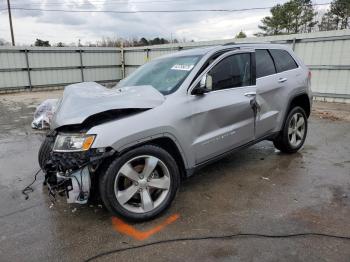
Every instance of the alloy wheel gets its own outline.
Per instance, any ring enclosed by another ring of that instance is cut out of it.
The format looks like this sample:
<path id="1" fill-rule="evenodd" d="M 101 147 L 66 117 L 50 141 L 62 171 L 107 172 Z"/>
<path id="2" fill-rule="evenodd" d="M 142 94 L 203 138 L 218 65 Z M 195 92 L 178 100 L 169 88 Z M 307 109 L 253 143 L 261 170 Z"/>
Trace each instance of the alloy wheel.
<path id="1" fill-rule="evenodd" d="M 120 169 L 115 179 L 114 188 L 116 199 L 122 207 L 131 212 L 138 213 L 144 213 L 149 212 L 156 208 L 163 203 L 169 193 L 171 180 L 169 171 L 166 165 L 159 158 L 149 155 L 141 155 L 143 156 L 138 156 L 126 162 Z"/>
<path id="2" fill-rule="evenodd" d="M 288 136 L 289 142 L 293 147 L 297 147 L 303 142 L 305 131 L 305 120 L 302 114 L 300 113 L 295 113 L 291 118 L 289 123 L 288 130 Z"/>

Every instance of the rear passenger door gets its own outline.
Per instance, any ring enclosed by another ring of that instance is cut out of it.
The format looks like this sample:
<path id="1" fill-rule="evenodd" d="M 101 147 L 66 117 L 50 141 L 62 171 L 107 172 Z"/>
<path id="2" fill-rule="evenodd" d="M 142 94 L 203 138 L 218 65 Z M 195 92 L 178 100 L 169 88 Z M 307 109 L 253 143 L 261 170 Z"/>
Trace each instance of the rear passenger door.
<path id="1" fill-rule="evenodd" d="M 258 138 L 273 132 L 278 131 L 279 125 L 283 118 L 283 110 L 287 102 L 286 97 L 288 96 L 289 90 L 288 85 L 293 82 L 293 79 L 297 77 L 298 71 L 298 65 L 288 52 L 282 49 L 256 49 L 256 56 L 257 80 L 257 101 L 259 108 L 256 120 L 256 138 Z"/>
<path id="2" fill-rule="evenodd" d="M 272 57 L 268 49 L 256 49 L 256 59 L 257 95 L 256 97 L 258 106 L 259 106 L 257 115 L 256 120 L 256 132 L 255 137 L 259 138 L 265 135 L 273 130 L 277 124 L 278 117 L 281 110 L 281 106 L 278 101 L 278 96 L 280 92 L 281 85 L 278 81 L 277 71 Z"/>

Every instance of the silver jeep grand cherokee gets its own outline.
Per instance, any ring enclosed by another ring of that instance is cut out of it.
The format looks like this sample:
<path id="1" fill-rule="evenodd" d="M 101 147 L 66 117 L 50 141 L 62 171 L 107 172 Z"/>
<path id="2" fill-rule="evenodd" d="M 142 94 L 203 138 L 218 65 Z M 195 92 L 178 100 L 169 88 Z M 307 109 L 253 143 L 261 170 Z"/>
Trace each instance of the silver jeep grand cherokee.
<path id="1" fill-rule="evenodd" d="M 108 210 L 113 214 L 135 221 L 141 221 L 153 218 L 169 207 L 175 196 L 181 180 L 191 175 L 200 168 L 232 152 L 254 144 L 263 140 L 271 140 L 277 149 L 286 153 L 293 153 L 299 150 L 304 143 L 307 132 L 307 120 L 310 114 L 312 98 L 310 87 L 311 73 L 299 58 L 286 46 L 269 44 L 228 45 L 183 51 L 156 59 L 142 66 L 112 89 L 108 89 L 96 83 L 83 83 L 67 86 L 53 119 L 50 132 L 43 143 L 39 152 L 39 162 L 46 175 L 46 180 L 51 194 L 61 193 L 66 195 L 68 203 L 85 203 L 94 196 L 100 198 Z"/>

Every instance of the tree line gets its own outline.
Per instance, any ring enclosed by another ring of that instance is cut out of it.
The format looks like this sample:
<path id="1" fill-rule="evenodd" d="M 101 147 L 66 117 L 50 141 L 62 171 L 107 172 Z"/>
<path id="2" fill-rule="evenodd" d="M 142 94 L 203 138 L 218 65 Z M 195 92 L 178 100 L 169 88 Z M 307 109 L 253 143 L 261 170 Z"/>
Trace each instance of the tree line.
<path id="1" fill-rule="evenodd" d="M 307 33 L 315 31 L 324 31 L 344 29 L 350 28 L 350 0 L 333 0 L 328 11 L 321 15 L 321 19 L 317 18 L 318 14 L 313 4 L 312 0 L 291 0 L 283 4 L 277 4 L 270 10 L 271 15 L 263 18 L 261 21 L 261 25 L 257 26 L 263 31 L 254 35 L 258 36 L 263 36 L 300 33 Z"/>
<path id="2" fill-rule="evenodd" d="M 74 46 L 83 47 L 81 46 L 90 47 L 122 47 L 120 46 L 127 47 L 144 46 L 153 45 L 157 45 L 173 43 L 179 43 L 180 41 L 176 39 L 171 39 L 171 40 L 163 38 L 157 37 L 149 39 L 144 37 L 140 38 L 127 39 L 121 38 L 117 38 L 103 37 L 102 39 L 95 42 L 87 42 L 83 44 L 79 41 L 76 43 L 65 44 L 61 42 L 51 45 L 49 41 L 45 41 L 40 39 L 36 39 L 34 46 L 48 47 L 53 46 L 59 47 L 70 46 Z M 180 42 L 188 42 L 185 38 Z"/>

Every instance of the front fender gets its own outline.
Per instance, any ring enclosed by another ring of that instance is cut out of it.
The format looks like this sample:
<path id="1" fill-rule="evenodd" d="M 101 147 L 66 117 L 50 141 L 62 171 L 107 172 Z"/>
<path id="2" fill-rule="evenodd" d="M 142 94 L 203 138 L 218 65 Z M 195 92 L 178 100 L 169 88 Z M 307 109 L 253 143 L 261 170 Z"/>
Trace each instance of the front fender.
<path id="1" fill-rule="evenodd" d="M 191 154 L 186 154 L 186 150 L 184 147 L 184 142 L 179 139 L 180 135 L 176 135 L 176 130 L 171 127 L 160 127 L 148 129 L 136 130 L 128 130 L 120 126 L 120 128 L 115 128 L 109 127 L 108 124 L 109 123 L 94 127 L 88 131 L 88 134 L 95 134 L 96 138 L 91 148 L 103 148 L 110 147 L 119 152 L 125 151 L 129 148 L 149 142 L 158 138 L 164 138 L 162 137 L 170 138 L 174 142 L 178 149 L 181 155 L 184 164 L 186 169 L 190 168 L 191 164 L 194 160 L 191 159 Z M 118 130 L 118 132 L 112 131 L 114 130 Z"/>

